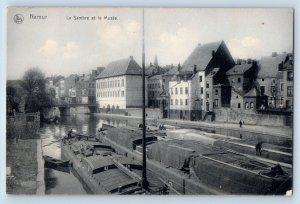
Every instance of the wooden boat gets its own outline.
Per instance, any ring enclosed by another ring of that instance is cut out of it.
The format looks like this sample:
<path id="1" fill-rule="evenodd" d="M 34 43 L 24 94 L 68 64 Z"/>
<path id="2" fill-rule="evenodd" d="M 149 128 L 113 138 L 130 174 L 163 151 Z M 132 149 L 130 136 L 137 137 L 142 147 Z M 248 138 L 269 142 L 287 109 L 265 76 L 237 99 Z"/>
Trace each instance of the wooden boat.
<path id="1" fill-rule="evenodd" d="M 53 169 L 60 167 L 68 167 L 69 165 L 69 161 L 64 161 L 53 158 L 49 156 L 43 156 L 45 163 L 46 164 L 44 164 L 46 168 L 55 168 Z"/>
<path id="2" fill-rule="evenodd" d="M 282 194 L 291 189 L 292 174 L 292 169 L 287 165 L 281 164 L 283 171 L 279 174 L 275 174 L 275 164 L 266 159 L 258 160 L 254 157 L 249 156 L 223 148 L 217 147 L 198 141 L 186 141 L 171 139 L 169 137 L 167 141 L 159 140 L 151 144 L 147 148 L 147 169 L 154 172 L 157 172 L 158 176 L 172 183 L 173 188 L 178 192 L 185 194 L 259 194 L 263 195 Z M 126 154 L 136 160 L 141 160 L 141 156 L 139 148 L 134 149 L 134 142 L 140 136 L 140 131 L 134 131 L 130 128 L 110 128 L 105 135 L 101 137 L 101 141 L 106 144 L 111 145 L 119 153 Z"/>
<path id="3" fill-rule="evenodd" d="M 99 142 L 95 138 L 83 137 L 86 138 L 78 140 L 75 136 L 62 144 L 62 157 L 70 160 L 70 164 L 74 173 L 83 184 L 83 185 L 88 192 L 94 194 L 112 194 L 116 195 L 139 194 L 146 194 L 150 192 L 142 188 L 141 183 L 142 168 L 138 161 L 135 161 L 123 155 L 118 155 L 112 147 Z M 152 188 L 153 192 L 161 193 L 160 190 L 165 185 L 161 182 L 156 180 L 156 187 Z"/>

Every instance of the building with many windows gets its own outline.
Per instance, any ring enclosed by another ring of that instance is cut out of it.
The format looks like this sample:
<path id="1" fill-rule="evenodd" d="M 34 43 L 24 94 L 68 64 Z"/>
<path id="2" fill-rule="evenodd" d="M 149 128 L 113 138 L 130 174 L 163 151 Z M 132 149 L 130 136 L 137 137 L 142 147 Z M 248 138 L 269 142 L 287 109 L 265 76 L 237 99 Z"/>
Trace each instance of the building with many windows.
<path id="1" fill-rule="evenodd" d="M 154 75 L 149 77 L 148 76 L 147 83 L 148 101 L 148 107 L 153 108 L 160 108 L 161 102 L 160 94 L 163 92 L 164 88 L 163 82 L 162 75 Z"/>
<path id="2" fill-rule="evenodd" d="M 123 110 L 127 108 L 131 108 L 142 107 L 142 69 L 134 59 L 131 55 L 129 58 L 119 60 L 109 63 L 104 70 L 96 79 L 96 102 L 100 110 L 108 112 L 109 111 L 119 110 L 119 109 Z M 146 105 L 147 103 L 147 93 L 146 95 Z"/>
<path id="3" fill-rule="evenodd" d="M 179 69 L 177 74 L 172 79 L 169 83 L 168 89 L 170 100 L 170 118 L 178 118 L 194 120 L 203 119 L 208 114 L 212 113 L 215 107 L 215 103 L 216 101 L 220 107 L 230 104 L 228 100 L 223 100 L 220 96 L 221 93 L 228 93 L 230 99 L 230 91 L 228 91 L 228 82 L 226 77 L 223 77 L 227 71 L 235 65 L 234 61 L 224 41 L 220 41 L 201 45 L 201 44 L 198 45 Z"/>

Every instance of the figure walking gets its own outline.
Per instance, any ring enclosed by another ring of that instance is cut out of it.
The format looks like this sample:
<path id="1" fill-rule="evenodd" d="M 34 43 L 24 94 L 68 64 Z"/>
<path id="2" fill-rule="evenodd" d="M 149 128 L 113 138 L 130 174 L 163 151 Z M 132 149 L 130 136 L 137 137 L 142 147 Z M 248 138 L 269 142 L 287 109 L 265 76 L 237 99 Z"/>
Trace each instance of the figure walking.
<path id="1" fill-rule="evenodd" d="M 239 123 L 240 127 L 241 128 L 242 128 L 242 124 L 243 124 L 241 119 Z"/>
<path id="2" fill-rule="evenodd" d="M 262 142 L 258 142 L 255 147 L 256 151 L 256 155 L 257 155 L 261 156 L 262 150 Z"/>
<path id="3" fill-rule="evenodd" d="M 68 138 L 69 140 L 72 136 L 72 130 L 71 128 L 68 132 Z"/>

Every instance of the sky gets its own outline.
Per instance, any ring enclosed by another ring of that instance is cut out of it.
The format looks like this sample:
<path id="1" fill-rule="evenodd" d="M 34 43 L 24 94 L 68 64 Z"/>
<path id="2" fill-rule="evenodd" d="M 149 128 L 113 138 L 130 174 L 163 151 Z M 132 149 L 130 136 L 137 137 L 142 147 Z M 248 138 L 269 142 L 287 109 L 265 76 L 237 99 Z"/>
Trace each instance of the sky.
<path id="1" fill-rule="evenodd" d="M 21 8 L 9 8 L 7 19 L 7 79 L 21 79 L 25 71 L 31 67 L 38 67 L 48 76 L 55 75 L 86 74 L 97 67 L 106 66 L 109 62 L 131 56 L 141 65 L 142 57 L 142 8 L 136 8 Z M 146 65 L 154 61 L 155 55 L 157 55 L 159 66 L 182 63 L 198 44 L 203 44 L 216 41 L 224 40 L 233 58 L 251 58 L 258 59 L 263 56 L 268 56 L 275 51 L 279 53 L 293 51 L 293 9 L 262 9 L 246 8 L 242 9 L 192 8 L 147 8 L 144 12 L 144 21 Z M 23 22 L 18 24 L 13 21 L 16 14 L 21 14 L 24 18 Z M 35 16 L 47 16 L 46 20 L 30 18 L 31 14 Z M 78 20 L 77 17 L 89 17 L 89 20 Z M 110 20 L 104 19 L 104 16 L 115 17 Z M 90 19 L 95 16 L 95 20 Z"/>

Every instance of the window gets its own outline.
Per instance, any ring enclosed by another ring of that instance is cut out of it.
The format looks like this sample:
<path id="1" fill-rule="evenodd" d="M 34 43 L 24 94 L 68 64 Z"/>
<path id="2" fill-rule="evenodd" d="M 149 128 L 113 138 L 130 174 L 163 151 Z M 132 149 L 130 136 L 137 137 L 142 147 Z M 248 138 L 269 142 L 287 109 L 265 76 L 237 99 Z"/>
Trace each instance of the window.
<path id="1" fill-rule="evenodd" d="M 291 97 L 292 95 L 293 97 L 293 87 L 291 86 L 287 86 L 287 96 Z"/>
<path id="2" fill-rule="evenodd" d="M 240 83 L 241 82 L 241 78 L 238 78 L 238 83 Z"/>
<path id="3" fill-rule="evenodd" d="M 265 92 L 265 86 L 261 86 L 260 88 L 261 94 L 262 96 Z"/>
<path id="4" fill-rule="evenodd" d="M 209 98 L 209 93 L 206 93 L 206 98 Z"/>
<path id="5" fill-rule="evenodd" d="M 202 82 L 202 76 L 199 76 L 199 81 Z"/>
<path id="6" fill-rule="evenodd" d="M 209 88 L 209 82 L 206 82 L 206 88 Z"/>
<path id="7" fill-rule="evenodd" d="M 185 94 L 188 94 L 188 87 L 185 87 Z"/>
<path id="8" fill-rule="evenodd" d="M 233 83 L 235 83 L 235 79 L 234 78 L 230 81 Z"/>
<path id="9" fill-rule="evenodd" d="M 173 96 L 173 88 L 171 88 L 171 93 Z"/>
<path id="10" fill-rule="evenodd" d="M 262 81 L 264 81 L 264 78 L 262 78 Z"/>
<path id="11" fill-rule="evenodd" d="M 292 71 L 288 71 L 287 74 L 287 81 L 292 81 L 293 79 L 293 72 Z"/>
<path id="12" fill-rule="evenodd" d="M 245 104 L 245 109 L 248 109 L 249 107 L 249 103 L 247 101 Z"/>
<path id="13" fill-rule="evenodd" d="M 275 94 L 275 86 L 271 86 L 271 93 L 274 94 Z"/>
<path id="14" fill-rule="evenodd" d="M 171 103 L 172 106 L 173 104 L 173 100 L 172 98 L 170 103 Z"/>
<path id="15" fill-rule="evenodd" d="M 178 92 L 178 89 L 176 87 L 175 89 L 175 93 L 177 96 Z"/>
<path id="16" fill-rule="evenodd" d="M 216 89 L 215 91 L 215 95 L 218 95 L 218 91 L 220 90 Z"/>
<path id="17" fill-rule="evenodd" d="M 238 104 L 238 108 L 241 108 L 241 104 L 239 102 Z"/>
<path id="18" fill-rule="evenodd" d="M 203 87 L 200 88 L 200 93 L 203 94 Z"/>
<path id="19" fill-rule="evenodd" d="M 183 94 L 183 88 L 181 86 L 180 90 L 180 94 Z"/>
<path id="20" fill-rule="evenodd" d="M 250 108 L 253 109 L 254 107 L 254 103 L 252 102 L 250 102 Z"/>
<path id="21" fill-rule="evenodd" d="M 218 107 L 219 105 L 219 100 L 217 99 L 215 99 L 215 104 L 214 102 L 215 107 Z"/>
<path id="22" fill-rule="evenodd" d="M 121 96 L 124 97 L 124 91 L 121 91 Z"/>
<path id="23" fill-rule="evenodd" d="M 280 90 L 283 91 L 284 87 L 283 88 L 283 83 L 281 83 L 280 86 Z"/>
<path id="24" fill-rule="evenodd" d="M 184 100 L 180 99 L 180 105 L 183 105 L 183 101 Z"/>
<path id="25" fill-rule="evenodd" d="M 188 105 L 188 99 L 185 99 L 185 105 Z"/>
<path id="26" fill-rule="evenodd" d="M 178 99 L 175 99 L 175 105 L 178 105 Z"/>
<path id="27" fill-rule="evenodd" d="M 124 87 L 124 79 L 122 79 L 122 87 Z"/>

